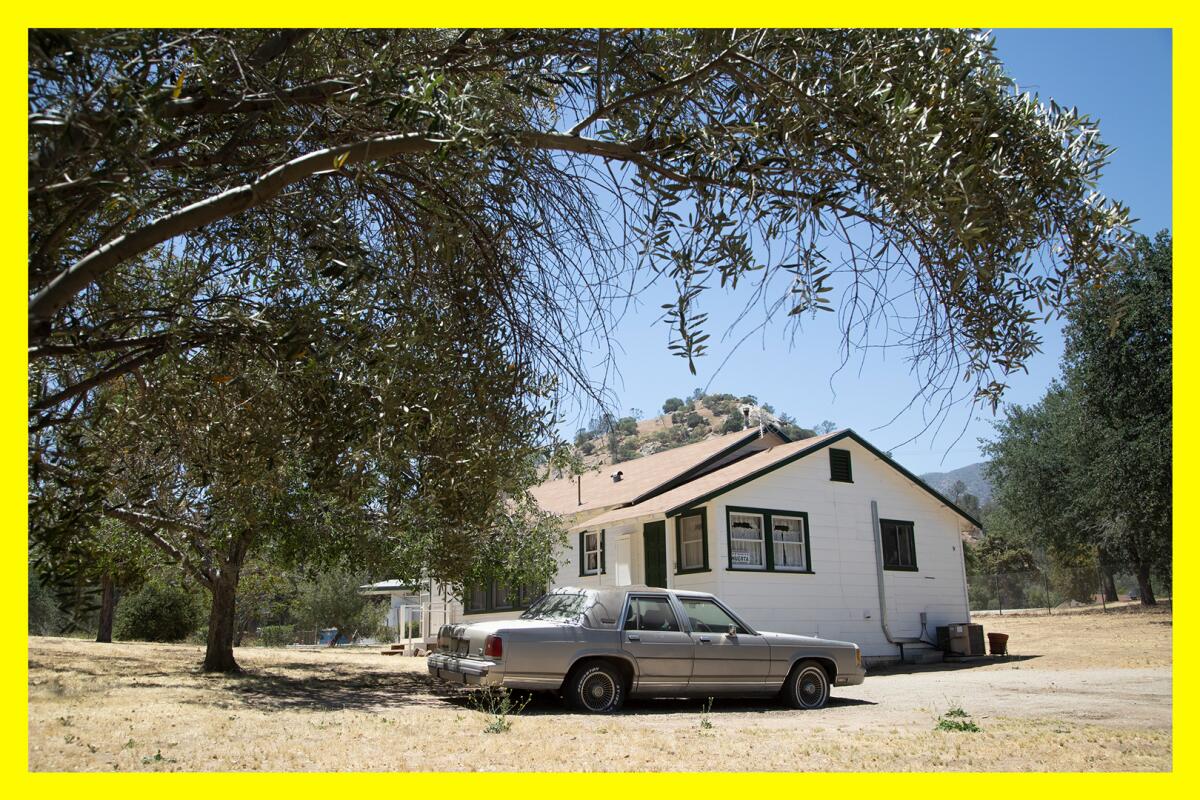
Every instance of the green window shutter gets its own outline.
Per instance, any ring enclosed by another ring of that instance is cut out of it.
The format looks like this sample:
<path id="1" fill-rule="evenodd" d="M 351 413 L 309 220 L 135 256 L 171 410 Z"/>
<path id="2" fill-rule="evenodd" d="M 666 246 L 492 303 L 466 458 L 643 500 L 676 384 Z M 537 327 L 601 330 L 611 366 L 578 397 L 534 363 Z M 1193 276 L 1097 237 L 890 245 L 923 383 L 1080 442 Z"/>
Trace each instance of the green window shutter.
<path id="1" fill-rule="evenodd" d="M 602 529 L 599 536 L 600 574 L 606 574 L 606 561 L 605 538 L 605 531 Z"/>
<path id="2" fill-rule="evenodd" d="M 586 559 L 585 550 L 585 531 L 581 531 L 579 534 L 579 576 L 582 577 L 585 573 L 585 563 Z"/>

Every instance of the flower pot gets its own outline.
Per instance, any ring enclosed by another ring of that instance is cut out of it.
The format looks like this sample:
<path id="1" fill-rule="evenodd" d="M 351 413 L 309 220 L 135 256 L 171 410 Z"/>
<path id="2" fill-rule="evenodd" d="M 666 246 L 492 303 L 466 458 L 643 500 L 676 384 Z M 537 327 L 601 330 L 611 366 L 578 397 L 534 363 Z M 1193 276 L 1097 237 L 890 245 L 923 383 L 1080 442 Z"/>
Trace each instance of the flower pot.
<path id="1" fill-rule="evenodd" d="M 987 633 L 990 653 L 994 656 L 1001 655 L 1007 655 L 1007 647 L 1008 635 L 1001 633 Z"/>

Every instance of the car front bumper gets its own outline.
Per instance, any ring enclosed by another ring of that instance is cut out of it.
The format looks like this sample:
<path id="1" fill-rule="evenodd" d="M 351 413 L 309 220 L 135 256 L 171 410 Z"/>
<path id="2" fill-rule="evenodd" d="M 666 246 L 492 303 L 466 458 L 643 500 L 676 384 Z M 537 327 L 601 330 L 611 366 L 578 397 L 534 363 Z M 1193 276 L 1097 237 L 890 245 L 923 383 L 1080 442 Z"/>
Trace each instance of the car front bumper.
<path id="1" fill-rule="evenodd" d="M 835 686 L 845 686 L 858 685 L 864 683 L 866 672 L 863 666 L 859 665 L 849 672 L 839 672 L 834 683 Z"/>
<path id="2" fill-rule="evenodd" d="M 504 674 L 503 667 L 498 662 L 482 659 L 467 658 L 446 653 L 435 653 L 428 656 L 427 663 L 429 674 L 446 682 L 472 686 L 498 686 L 503 682 Z"/>

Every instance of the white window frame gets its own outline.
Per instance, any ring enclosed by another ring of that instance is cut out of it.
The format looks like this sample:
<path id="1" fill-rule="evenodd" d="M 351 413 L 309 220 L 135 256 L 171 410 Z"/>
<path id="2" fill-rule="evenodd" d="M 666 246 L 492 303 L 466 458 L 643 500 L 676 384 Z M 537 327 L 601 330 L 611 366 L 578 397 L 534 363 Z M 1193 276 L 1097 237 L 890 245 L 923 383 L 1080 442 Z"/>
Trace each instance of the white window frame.
<path id="1" fill-rule="evenodd" d="M 701 571 L 707 569 L 708 565 L 705 557 L 706 549 L 704 520 L 700 514 L 692 514 L 685 516 L 681 516 L 677 522 L 679 526 L 679 552 L 678 556 L 679 570 L 684 571 Z M 697 549 L 697 561 L 689 564 L 684 557 L 689 544 Z M 690 520 L 695 520 L 694 527 L 694 536 L 691 541 L 686 538 L 688 533 L 684 523 Z"/>
<path id="2" fill-rule="evenodd" d="M 730 511 L 728 517 L 730 528 L 729 532 L 730 548 L 730 569 L 750 571 L 767 571 L 767 564 L 766 543 L 767 539 L 766 526 L 766 519 L 763 514 L 750 512 Z M 740 564 L 734 560 L 733 541 L 752 542 L 757 540 L 735 536 L 733 523 L 735 517 L 754 517 L 758 519 L 758 526 L 759 564 L 746 563 Z"/>
<path id="3" fill-rule="evenodd" d="M 805 517 L 796 515 L 772 514 L 771 519 L 771 545 L 773 549 L 778 545 L 782 548 L 782 552 L 786 553 L 788 546 L 799 547 L 801 555 L 801 565 L 781 565 L 773 551 L 773 567 L 775 571 L 806 572 L 810 570 L 810 557 L 806 546 L 807 536 Z M 786 520 L 798 522 L 799 541 L 793 542 L 782 540 L 777 540 L 775 526 L 779 520 Z"/>
<path id="4" fill-rule="evenodd" d="M 583 539 L 584 544 L 581 556 L 582 561 L 581 566 L 581 573 L 586 576 L 595 575 L 599 575 L 601 571 L 601 560 L 600 531 L 585 531 Z M 588 557 L 593 554 L 595 558 L 595 564 L 594 568 L 589 568 L 588 563 Z M 594 547 L 589 547 L 589 538 L 594 543 Z"/>

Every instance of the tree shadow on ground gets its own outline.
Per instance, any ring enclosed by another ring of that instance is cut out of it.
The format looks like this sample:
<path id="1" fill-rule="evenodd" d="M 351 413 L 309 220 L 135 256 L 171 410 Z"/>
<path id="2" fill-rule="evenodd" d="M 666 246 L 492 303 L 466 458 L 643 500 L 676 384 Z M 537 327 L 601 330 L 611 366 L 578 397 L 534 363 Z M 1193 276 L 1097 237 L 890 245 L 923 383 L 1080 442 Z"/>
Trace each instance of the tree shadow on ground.
<path id="1" fill-rule="evenodd" d="M 323 711 L 348 710 L 375 710 L 419 706 L 439 707 L 448 691 L 433 683 L 426 675 L 415 672 L 380 672 L 356 669 L 343 671 L 329 669 L 317 674 L 294 675 L 273 669 L 228 676 L 230 696 L 244 705 L 263 710 L 281 710 L 285 709 Z"/>

